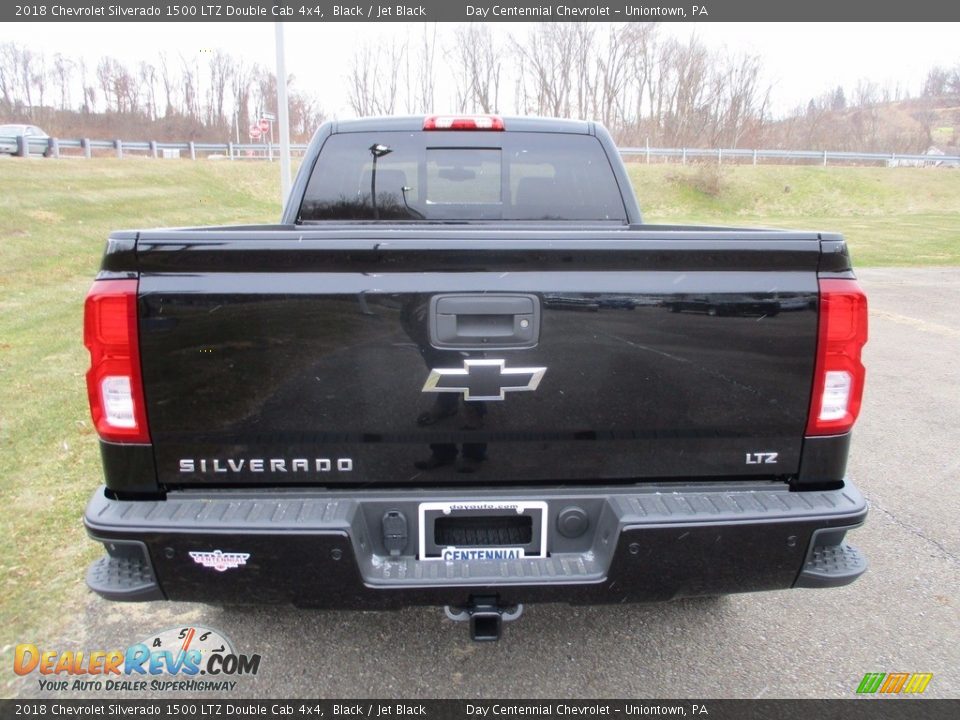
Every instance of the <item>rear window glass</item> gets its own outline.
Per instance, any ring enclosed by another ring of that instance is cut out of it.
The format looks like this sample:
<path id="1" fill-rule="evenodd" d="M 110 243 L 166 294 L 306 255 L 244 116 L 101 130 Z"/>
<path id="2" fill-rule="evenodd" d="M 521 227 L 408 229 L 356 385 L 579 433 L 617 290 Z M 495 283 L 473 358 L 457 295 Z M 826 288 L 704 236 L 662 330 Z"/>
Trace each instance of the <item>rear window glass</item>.
<path id="1" fill-rule="evenodd" d="M 336 134 L 327 139 L 312 172 L 300 211 L 300 221 L 310 221 L 538 220 L 626 221 L 626 214 L 613 171 L 599 141 L 591 136 L 570 134 L 469 132 L 369 132 Z"/>
<path id="2" fill-rule="evenodd" d="M 426 153 L 427 172 L 425 200 L 428 204 L 498 204 L 502 202 L 501 189 L 501 150 L 492 149 L 427 148 Z"/>

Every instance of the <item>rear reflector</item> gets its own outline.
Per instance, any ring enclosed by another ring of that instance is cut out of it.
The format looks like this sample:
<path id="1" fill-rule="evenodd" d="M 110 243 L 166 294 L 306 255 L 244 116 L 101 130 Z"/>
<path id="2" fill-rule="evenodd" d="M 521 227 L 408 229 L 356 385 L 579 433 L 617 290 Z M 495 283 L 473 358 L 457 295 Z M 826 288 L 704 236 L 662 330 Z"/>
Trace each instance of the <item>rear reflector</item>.
<path id="1" fill-rule="evenodd" d="M 820 291 L 820 305 L 816 365 L 807 429 L 807 435 L 831 435 L 845 433 L 851 429 L 859 413 L 865 378 L 865 369 L 861 362 L 861 351 L 868 339 L 867 300 L 857 281 L 850 279 L 821 279 L 819 283 Z"/>
<path id="2" fill-rule="evenodd" d="M 84 343 L 90 352 L 91 366 L 86 376 L 91 413 L 96 430 L 102 439 L 114 442 L 150 443 L 147 425 L 138 351 L 137 302 L 138 280 L 97 280 L 85 298 Z"/>
<path id="3" fill-rule="evenodd" d="M 446 115 L 426 116 L 423 126 L 423 130 L 478 130 L 501 131 L 505 129 L 503 119 L 497 116 L 485 115 L 462 116 Z"/>

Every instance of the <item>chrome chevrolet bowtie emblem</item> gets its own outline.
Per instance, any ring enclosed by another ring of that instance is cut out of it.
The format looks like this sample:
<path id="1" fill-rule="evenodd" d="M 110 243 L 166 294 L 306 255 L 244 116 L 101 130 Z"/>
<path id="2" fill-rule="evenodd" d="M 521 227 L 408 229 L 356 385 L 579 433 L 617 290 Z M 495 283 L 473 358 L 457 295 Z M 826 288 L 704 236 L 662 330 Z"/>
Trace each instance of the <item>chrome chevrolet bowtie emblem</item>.
<path id="1" fill-rule="evenodd" d="M 506 392 L 532 391 L 537 388 L 546 370 L 546 367 L 520 368 L 506 368 L 504 359 L 466 359 L 463 368 L 433 369 L 423 387 L 422 392 L 453 392 L 462 393 L 465 400 L 474 401 L 483 401 L 504 400 Z"/>

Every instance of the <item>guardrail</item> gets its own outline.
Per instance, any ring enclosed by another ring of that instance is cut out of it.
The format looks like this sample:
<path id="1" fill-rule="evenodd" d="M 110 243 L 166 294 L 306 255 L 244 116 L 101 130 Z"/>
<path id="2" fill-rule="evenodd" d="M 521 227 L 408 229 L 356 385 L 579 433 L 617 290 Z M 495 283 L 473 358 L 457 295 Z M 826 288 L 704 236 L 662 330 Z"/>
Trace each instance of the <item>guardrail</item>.
<path id="1" fill-rule="evenodd" d="M 193 160 L 203 156 L 231 159 L 273 159 L 279 146 L 268 143 L 231 143 L 134 141 L 48 138 L 36 138 L 21 136 L 0 136 L 0 152 L 21 156 L 36 154 L 58 158 L 66 151 L 75 151 L 68 154 L 91 158 L 95 152 L 112 154 L 121 159 L 126 155 L 132 155 L 171 159 L 187 157 Z M 826 166 L 830 163 L 861 163 L 882 164 L 890 167 L 907 166 L 960 166 L 960 155 L 943 155 L 865 152 L 721 148 L 716 149 L 680 148 L 624 147 L 619 150 L 625 159 L 650 162 L 655 159 L 679 160 L 683 165 L 689 161 L 732 162 L 757 164 L 761 161 L 806 161 Z M 295 143 L 290 146 L 292 155 L 301 155 L 306 151 L 307 144 Z"/>
<path id="2" fill-rule="evenodd" d="M 113 140 L 69 139 L 49 137 L 39 138 L 23 136 L 0 136 L 0 152 L 18 156 L 35 155 L 58 158 L 65 154 L 91 158 L 96 151 L 112 154 L 121 159 L 127 155 L 174 159 L 185 157 L 194 160 L 203 156 L 220 156 L 230 159 L 272 159 L 278 151 L 279 146 L 267 143 L 242 143 L 174 142 Z M 302 144 L 291 144 L 291 154 L 302 155 L 308 145 Z M 69 154 L 63 151 L 76 151 Z"/>
<path id="3" fill-rule="evenodd" d="M 827 166 L 829 162 L 840 163 L 878 163 L 894 167 L 904 165 L 940 166 L 949 165 L 960 166 L 960 156 L 946 155 L 836 151 L 720 148 L 716 149 L 624 147 L 618 150 L 627 159 L 644 159 L 649 163 L 652 158 L 680 159 L 683 164 L 690 160 L 714 160 L 719 164 L 733 160 L 748 161 L 755 165 L 761 160 L 772 160 L 811 161 Z"/>

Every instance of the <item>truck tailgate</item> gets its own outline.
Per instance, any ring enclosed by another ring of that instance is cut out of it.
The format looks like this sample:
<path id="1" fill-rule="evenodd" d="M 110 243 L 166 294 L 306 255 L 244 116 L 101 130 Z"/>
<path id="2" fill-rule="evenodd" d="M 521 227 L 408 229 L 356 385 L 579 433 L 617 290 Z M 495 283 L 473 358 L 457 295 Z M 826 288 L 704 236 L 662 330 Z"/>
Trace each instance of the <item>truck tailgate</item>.
<path id="1" fill-rule="evenodd" d="M 144 232 L 137 239 L 141 360 L 150 430 L 160 482 L 168 487 L 235 485 L 379 485 L 580 483 L 682 478 L 787 477 L 797 472 L 809 405 L 816 346 L 819 239 L 814 233 L 624 229 L 506 230 L 359 226 L 339 229 L 188 230 Z M 458 473 L 456 466 L 417 467 L 438 452 L 477 456 L 473 474 Z M 473 392 L 466 398 L 458 381 Z"/>

